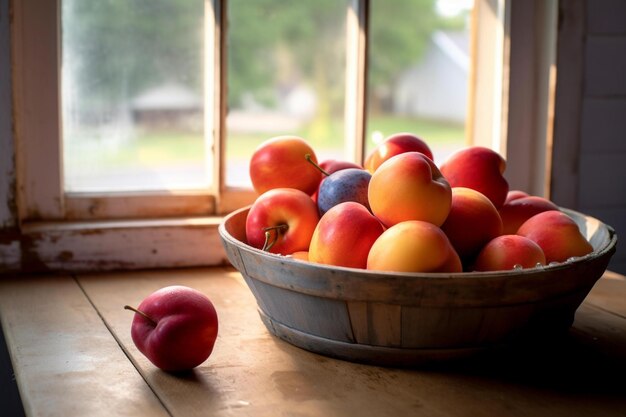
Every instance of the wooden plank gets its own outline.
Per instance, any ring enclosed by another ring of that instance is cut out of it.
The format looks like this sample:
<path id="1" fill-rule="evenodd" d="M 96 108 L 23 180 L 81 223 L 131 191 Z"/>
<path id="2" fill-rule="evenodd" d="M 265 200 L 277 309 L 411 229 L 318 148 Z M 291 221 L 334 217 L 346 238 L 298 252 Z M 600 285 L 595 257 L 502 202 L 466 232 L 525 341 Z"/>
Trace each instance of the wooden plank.
<path id="1" fill-rule="evenodd" d="M 586 303 L 603 309 L 609 311 L 626 319 L 626 297 L 621 296 L 616 296 L 616 294 L 626 294 L 626 278 L 622 275 L 617 274 L 609 271 L 605 273 L 604 277 L 597 283 L 589 294 L 586 299 Z"/>
<path id="2" fill-rule="evenodd" d="M 130 221 L 73 223 L 67 224 L 60 223 L 38 224 L 24 227 L 24 233 L 20 238 L 20 245 L 22 252 L 22 268 L 28 270 L 51 270 L 74 271 L 184 267 L 206 265 L 217 265 L 226 263 L 226 256 L 217 231 L 218 218 L 186 218 L 184 219 L 166 219 L 150 221 Z"/>
<path id="3" fill-rule="evenodd" d="M 57 219 L 63 217 L 61 128 L 60 123 L 60 62 L 59 23 L 59 1 L 40 2 L 36 0 L 24 0 L 12 3 L 13 20 L 12 43 L 13 52 L 14 110 L 15 133 L 19 140 L 17 148 L 17 166 L 20 171 L 17 177 L 19 182 L 17 189 L 20 194 L 19 214 L 21 219 Z"/>
<path id="4" fill-rule="evenodd" d="M 256 292 L 265 301 L 262 306 L 266 314 L 276 321 L 290 327 L 300 329 L 305 332 L 318 336 L 348 342 L 354 342 L 346 305 L 343 301 L 323 298 L 295 292 L 272 286 L 256 280 L 250 280 Z M 323 311 L 332 319 L 326 322 L 318 319 L 318 311 Z"/>
<path id="5" fill-rule="evenodd" d="M 167 416 L 167 412 L 116 343 L 98 315 L 74 280 L 67 276 L 50 276 L 46 277 L 24 277 L 0 280 L 0 318 L 12 361 L 26 415 L 102 416 L 125 415 Z"/>
<path id="6" fill-rule="evenodd" d="M 242 285 L 240 275 L 227 268 L 206 270 L 152 271 L 79 276 L 79 281 L 132 360 L 162 401 L 174 415 L 197 416 L 274 416 L 279 415 L 390 416 L 409 415 L 490 417 L 494 415 L 569 417 L 594 415 L 621 416 L 626 408 L 626 386 L 612 382 L 622 377 L 626 367 L 626 340 L 623 336 L 626 320 L 612 313 L 586 306 L 580 310 L 572 333 L 567 337 L 537 341 L 467 362 L 453 363 L 441 369 L 394 369 L 363 365 L 331 359 L 296 348 L 270 335 L 260 321 L 251 292 Z M 136 350 L 130 338 L 131 315 L 121 307 L 125 304 L 136 304 L 154 290 L 173 283 L 191 286 L 207 294 L 214 301 L 220 320 L 220 333 L 212 356 L 191 373 L 177 376 L 159 371 Z"/>
<path id="7" fill-rule="evenodd" d="M 368 332 L 370 340 L 370 344 L 377 346 L 401 346 L 402 340 L 402 327 L 401 323 L 402 311 L 402 306 L 380 303 L 368 303 L 367 309 L 368 313 Z"/>
<path id="8" fill-rule="evenodd" d="M 195 216 L 207 216 L 215 213 L 215 196 L 208 195 L 206 191 L 182 191 L 170 190 L 161 192 L 85 193 L 67 194 L 65 200 L 65 218 L 69 220 L 118 219 L 145 219 L 158 217 Z"/>

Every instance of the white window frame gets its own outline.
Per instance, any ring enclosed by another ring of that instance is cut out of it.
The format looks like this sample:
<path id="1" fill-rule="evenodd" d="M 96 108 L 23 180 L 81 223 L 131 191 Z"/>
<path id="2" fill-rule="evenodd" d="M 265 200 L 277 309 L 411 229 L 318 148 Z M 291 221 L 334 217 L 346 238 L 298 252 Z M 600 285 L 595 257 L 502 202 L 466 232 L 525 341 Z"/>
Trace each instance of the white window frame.
<path id="1" fill-rule="evenodd" d="M 0 258 L 10 269 L 78 270 L 212 265 L 227 262 L 216 231 L 222 215 L 252 202 L 255 196 L 252 190 L 226 187 L 224 183 L 224 154 L 226 99 L 225 79 L 226 63 L 225 33 L 227 0 L 205 0 L 207 27 L 205 41 L 214 61 L 205 75 L 215 89 L 207 97 L 214 100 L 208 108 L 216 108 L 207 121 L 214 129 L 214 177 L 219 179 L 209 192 L 73 194 L 64 195 L 62 180 L 62 152 L 59 102 L 60 58 L 59 17 L 60 1 L 14 0 L 10 4 L 13 18 L 11 32 L 13 107 L 13 142 L 15 167 L 13 178 L 5 179 L 6 188 L 15 187 L 17 209 L 0 214 L 9 219 L 3 224 L 15 224 L 18 230 L 14 241 L 0 245 Z M 473 16 L 473 64 L 470 87 L 469 118 L 467 133 L 468 143 L 489 146 L 503 154 L 513 169 L 512 187 L 525 189 L 536 194 L 546 194 L 548 155 L 536 159 L 537 149 L 545 150 L 550 141 L 550 119 L 554 82 L 550 67 L 554 54 L 550 47 L 541 47 L 541 39 L 553 39 L 557 0 L 522 2 L 499 0 L 476 0 Z M 346 136 L 347 153 L 355 162 L 363 162 L 366 109 L 367 34 L 369 17 L 369 0 L 352 0 L 347 19 Z M 513 56 L 527 60 L 538 75 L 534 81 L 532 96 L 510 101 L 511 87 L 516 81 L 510 79 L 509 63 Z M 531 33 L 510 41 L 511 22 L 532 23 L 537 16 L 544 17 Z M 524 136 L 506 129 L 512 122 L 529 114 L 533 113 L 533 129 Z M 512 5 L 516 3 L 519 10 L 512 15 Z M 13 160 L 0 159 L 0 163 L 11 164 Z M 2 197 L 13 198 L 8 191 Z"/>

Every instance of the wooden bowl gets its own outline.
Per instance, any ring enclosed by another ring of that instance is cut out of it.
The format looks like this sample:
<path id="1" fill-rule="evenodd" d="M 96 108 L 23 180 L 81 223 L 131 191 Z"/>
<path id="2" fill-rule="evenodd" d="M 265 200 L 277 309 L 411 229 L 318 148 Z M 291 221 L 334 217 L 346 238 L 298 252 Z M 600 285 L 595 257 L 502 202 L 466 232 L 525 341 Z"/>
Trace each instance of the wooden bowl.
<path id="1" fill-rule="evenodd" d="M 246 244 L 245 225 L 248 207 L 229 214 L 220 226 L 219 232 L 229 260 L 240 271 L 257 301 L 260 315 L 267 329 L 276 336 L 298 347 L 332 357 L 358 362 L 389 366 L 413 366 L 435 361 L 464 357 L 523 339 L 555 334 L 567 330 L 572 324 L 576 310 L 605 270 L 616 246 L 617 237 L 613 229 L 594 218 L 563 208 L 577 223 L 595 249 L 587 256 L 556 265 L 530 269 L 493 272 L 447 273 L 384 273 L 352 268 L 336 267 L 300 261 L 256 249 Z"/>

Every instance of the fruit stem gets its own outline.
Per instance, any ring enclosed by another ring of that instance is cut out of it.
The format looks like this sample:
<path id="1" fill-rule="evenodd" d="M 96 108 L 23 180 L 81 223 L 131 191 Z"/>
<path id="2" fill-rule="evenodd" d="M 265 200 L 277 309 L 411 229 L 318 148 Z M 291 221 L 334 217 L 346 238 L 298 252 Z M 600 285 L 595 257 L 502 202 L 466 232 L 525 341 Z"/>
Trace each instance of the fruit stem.
<path id="1" fill-rule="evenodd" d="M 265 240 L 264 244 L 262 248 L 263 251 L 269 251 L 275 244 L 278 240 L 279 234 L 281 231 L 285 231 L 289 228 L 287 224 L 282 224 L 275 226 L 271 226 L 263 228 L 265 236 Z M 272 230 L 276 231 L 274 238 L 270 243 L 271 232 Z"/>
<path id="2" fill-rule="evenodd" d="M 135 308 L 125 304 L 124 309 L 130 310 L 140 315 L 149 321 L 152 325 L 156 327 L 157 326 L 157 322 L 145 313 Z"/>
<path id="3" fill-rule="evenodd" d="M 326 171 L 312 159 L 311 154 L 306 154 L 305 157 L 305 159 L 319 170 L 323 175 L 327 176 L 331 175 Z"/>

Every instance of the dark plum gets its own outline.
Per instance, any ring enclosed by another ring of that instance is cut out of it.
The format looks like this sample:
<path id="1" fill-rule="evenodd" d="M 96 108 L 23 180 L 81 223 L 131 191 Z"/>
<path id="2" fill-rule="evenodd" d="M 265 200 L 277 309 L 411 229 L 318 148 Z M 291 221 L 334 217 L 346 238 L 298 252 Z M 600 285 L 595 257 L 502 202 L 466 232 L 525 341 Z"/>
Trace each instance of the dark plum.
<path id="1" fill-rule="evenodd" d="M 332 207 L 342 202 L 353 201 L 362 204 L 369 210 L 368 193 L 369 182 L 371 178 L 371 174 L 363 169 L 353 168 L 348 168 L 336 172 L 323 179 L 320 185 L 317 200 L 319 212 L 322 215 Z"/>

